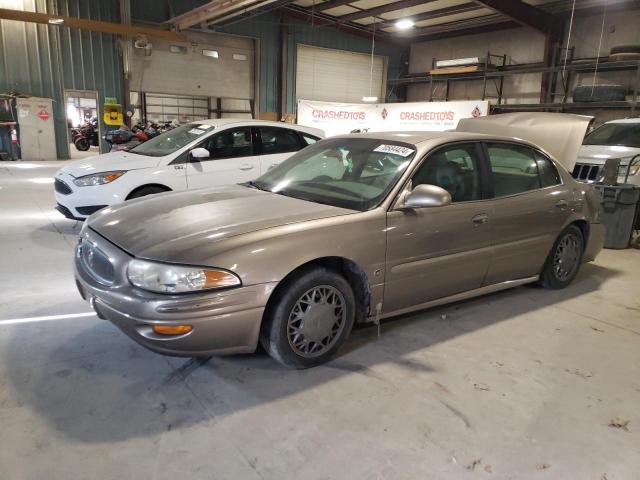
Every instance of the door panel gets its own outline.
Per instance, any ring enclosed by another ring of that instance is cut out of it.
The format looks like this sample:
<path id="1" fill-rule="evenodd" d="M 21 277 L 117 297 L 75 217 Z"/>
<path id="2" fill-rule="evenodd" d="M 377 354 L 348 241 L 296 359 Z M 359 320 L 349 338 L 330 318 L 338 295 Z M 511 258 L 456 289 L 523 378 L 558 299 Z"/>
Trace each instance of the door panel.
<path id="1" fill-rule="evenodd" d="M 388 243 L 384 309 L 386 313 L 466 291 L 480 288 L 488 268 L 491 249 L 491 236 L 488 224 L 474 223 L 473 217 L 484 214 L 492 218 L 491 201 L 454 204 L 445 207 L 427 208 L 411 211 L 393 211 L 388 214 L 387 239 Z"/>
<path id="2" fill-rule="evenodd" d="M 491 223 L 494 248 L 490 267 L 485 281 L 487 285 L 531 276 L 539 274 L 549 251 L 569 215 L 570 190 L 561 185 L 547 186 L 553 175 L 545 174 L 542 180 L 546 183 L 540 184 L 539 167 L 542 161 L 532 149 L 520 146 L 496 145 L 493 149 L 490 143 L 486 149 L 493 173 L 496 196 L 494 203 L 494 215 Z"/>
<path id="3" fill-rule="evenodd" d="M 387 262 L 383 311 L 387 313 L 481 287 L 489 265 L 491 250 L 491 237 L 490 222 L 493 215 L 491 200 L 484 200 L 484 171 L 481 151 L 474 142 L 447 146 L 430 154 L 412 176 L 410 188 L 423 184 L 438 185 L 451 194 L 453 204 L 447 206 L 388 212 L 387 224 Z"/>
<path id="4" fill-rule="evenodd" d="M 260 175 L 260 157 L 254 154 L 250 128 L 242 127 L 223 131 L 212 136 L 205 140 L 201 146 L 210 152 L 211 158 L 198 161 L 190 161 L 186 163 L 188 183 L 189 188 L 195 188 L 246 182 L 255 178 Z"/>

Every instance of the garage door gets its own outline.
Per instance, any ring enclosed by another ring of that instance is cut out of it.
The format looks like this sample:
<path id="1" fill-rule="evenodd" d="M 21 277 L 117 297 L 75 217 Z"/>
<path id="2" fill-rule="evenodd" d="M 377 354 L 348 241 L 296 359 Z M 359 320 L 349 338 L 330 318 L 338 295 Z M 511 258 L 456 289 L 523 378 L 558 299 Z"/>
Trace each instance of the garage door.
<path id="1" fill-rule="evenodd" d="M 242 99 L 254 99 L 254 57 L 253 40 L 245 38 L 211 34 L 203 34 L 189 33 L 188 42 L 171 42 L 153 39 L 151 47 L 143 48 L 144 43 L 138 42 L 138 48 L 133 49 L 130 86 L 130 91 L 151 92 L 197 97 L 218 97 Z"/>
<path id="2" fill-rule="evenodd" d="M 170 121 L 177 121 L 181 123 L 209 118 L 209 101 L 208 97 L 189 96 L 183 95 L 159 94 L 145 93 L 146 116 L 148 120 L 157 122 Z"/>
<path id="3" fill-rule="evenodd" d="M 370 85 L 371 55 L 340 50 L 314 47 L 298 44 L 297 49 L 296 76 L 296 99 L 344 102 L 362 102 L 363 96 L 370 96 Z M 371 85 L 371 95 L 383 99 L 386 86 L 386 57 L 374 55 L 372 80 Z"/>

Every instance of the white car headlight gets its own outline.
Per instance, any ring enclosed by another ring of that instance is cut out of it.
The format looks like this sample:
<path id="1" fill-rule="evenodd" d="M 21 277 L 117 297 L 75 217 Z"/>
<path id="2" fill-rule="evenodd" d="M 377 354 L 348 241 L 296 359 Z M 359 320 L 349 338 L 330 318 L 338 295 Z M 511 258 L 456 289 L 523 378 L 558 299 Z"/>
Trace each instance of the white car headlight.
<path id="1" fill-rule="evenodd" d="M 95 186 L 107 184 L 112 182 L 119 178 L 127 172 L 125 171 L 108 171 L 84 176 L 74 179 L 74 184 L 78 186 Z"/>
<path id="2" fill-rule="evenodd" d="M 135 259 L 128 263 L 127 277 L 132 284 L 142 289 L 154 292 L 171 294 L 178 293 L 184 293 L 241 286 L 241 281 L 237 276 L 230 272 L 223 270 L 165 264 Z"/>

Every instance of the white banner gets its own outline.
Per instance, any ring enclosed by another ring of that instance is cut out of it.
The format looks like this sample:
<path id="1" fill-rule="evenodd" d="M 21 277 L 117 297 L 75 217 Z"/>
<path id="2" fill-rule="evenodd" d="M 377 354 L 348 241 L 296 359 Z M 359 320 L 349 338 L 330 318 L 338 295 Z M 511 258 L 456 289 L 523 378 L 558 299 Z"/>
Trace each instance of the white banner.
<path id="1" fill-rule="evenodd" d="M 488 101 L 415 102 L 409 103 L 363 104 L 350 104 L 304 100 L 298 100 L 298 109 L 297 116 L 298 124 L 323 129 L 327 136 L 349 133 L 355 130 L 368 131 L 442 131 L 455 129 L 460 119 L 483 116 L 488 115 L 489 105 Z"/>

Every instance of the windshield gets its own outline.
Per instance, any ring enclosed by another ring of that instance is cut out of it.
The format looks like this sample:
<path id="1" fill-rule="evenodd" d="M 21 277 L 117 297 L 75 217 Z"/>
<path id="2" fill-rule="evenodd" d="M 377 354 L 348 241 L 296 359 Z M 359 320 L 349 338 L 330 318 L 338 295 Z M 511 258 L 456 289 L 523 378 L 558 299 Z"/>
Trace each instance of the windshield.
<path id="1" fill-rule="evenodd" d="M 367 138 L 339 138 L 321 141 L 302 150 L 251 183 L 255 187 L 275 193 L 314 202 L 361 211 L 368 210 L 378 205 L 385 197 L 414 157 L 416 151 L 413 145 Z"/>
<path id="2" fill-rule="evenodd" d="M 173 129 L 159 135 L 145 142 L 130 150 L 130 152 L 137 154 L 158 157 L 169 155 L 184 147 L 193 141 L 205 135 L 213 129 L 214 125 L 191 123 Z"/>
<path id="3" fill-rule="evenodd" d="M 609 123 L 601 126 L 594 130 L 586 136 L 583 145 L 622 146 L 640 148 L 640 123 Z"/>

